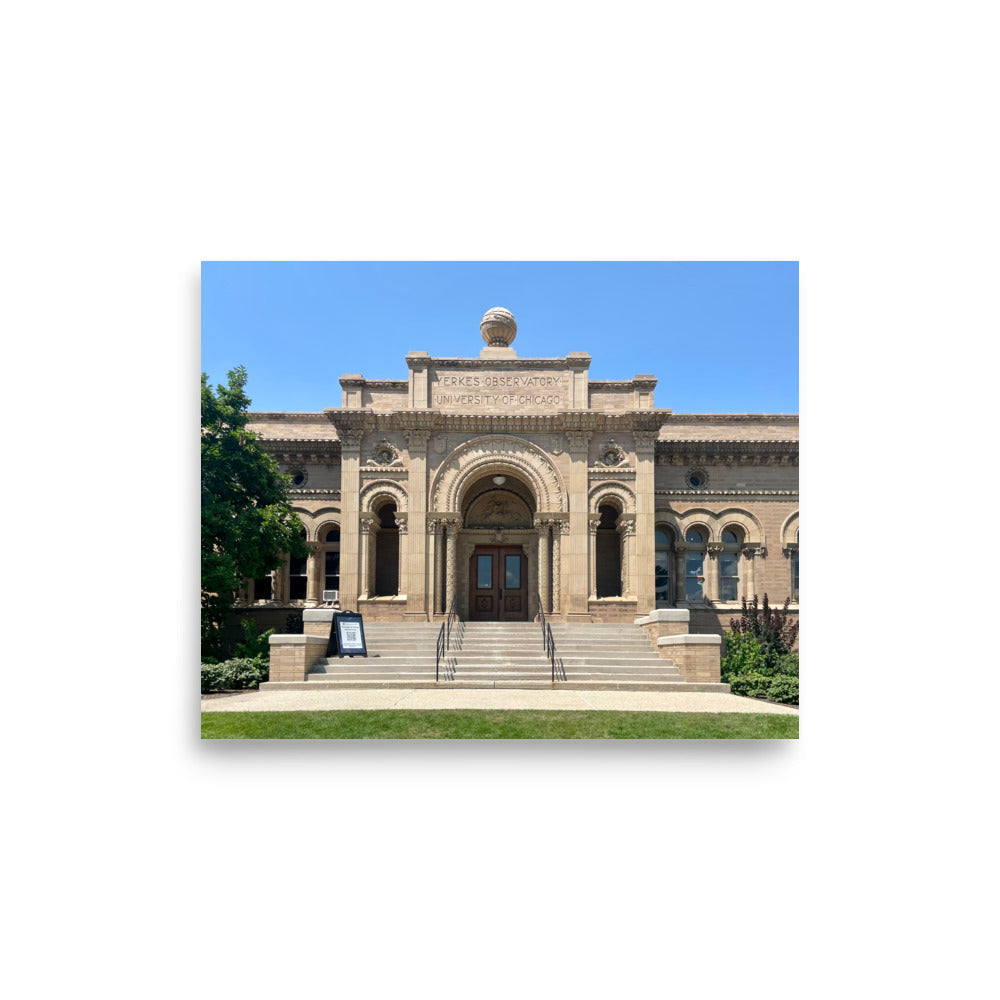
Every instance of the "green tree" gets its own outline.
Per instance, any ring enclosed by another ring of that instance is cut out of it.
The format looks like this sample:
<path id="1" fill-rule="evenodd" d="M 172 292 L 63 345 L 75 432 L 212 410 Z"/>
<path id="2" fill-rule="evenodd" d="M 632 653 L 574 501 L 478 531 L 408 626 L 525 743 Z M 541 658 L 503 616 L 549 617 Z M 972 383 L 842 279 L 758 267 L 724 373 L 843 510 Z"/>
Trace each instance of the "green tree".
<path id="1" fill-rule="evenodd" d="M 207 374 L 202 373 L 201 408 L 201 472 L 202 562 L 201 597 L 202 653 L 214 655 L 220 651 L 222 626 L 234 603 L 235 594 L 246 577 L 258 578 L 279 565 L 285 552 L 300 558 L 308 553 L 301 537 L 301 523 L 288 502 L 288 477 L 281 475 L 276 463 L 261 447 L 255 434 L 247 429 L 250 400 L 245 391 L 247 372 L 241 365 L 228 373 L 228 384 L 210 388 Z"/>

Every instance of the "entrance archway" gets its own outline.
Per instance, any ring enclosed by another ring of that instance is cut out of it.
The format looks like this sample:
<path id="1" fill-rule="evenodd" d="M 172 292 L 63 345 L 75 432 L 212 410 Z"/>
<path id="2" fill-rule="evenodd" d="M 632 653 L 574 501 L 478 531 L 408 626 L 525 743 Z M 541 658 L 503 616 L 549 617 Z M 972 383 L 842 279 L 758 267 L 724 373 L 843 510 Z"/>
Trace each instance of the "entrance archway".
<path id="1" fill-rule="evenodd" d="M 508 435 L 492 435 L 467 441 L 452 452 L 435 475 L 430 491 L 430 506 L 441 527 L 434 556 L 435 578 L 444 585 L 435 587 L 435 608 L 439 613 L 449 608 L 454 597 L 458 616 L 468 619 L 504 621 L 532 619 L 540 596 L 546 614 L 558 603 L 559 585 L 552 580 L 558 575 L 559 550 L 552 525 L 559 524 L 569 508 L 563 479 L 548 456 L 533 443 Z"/>

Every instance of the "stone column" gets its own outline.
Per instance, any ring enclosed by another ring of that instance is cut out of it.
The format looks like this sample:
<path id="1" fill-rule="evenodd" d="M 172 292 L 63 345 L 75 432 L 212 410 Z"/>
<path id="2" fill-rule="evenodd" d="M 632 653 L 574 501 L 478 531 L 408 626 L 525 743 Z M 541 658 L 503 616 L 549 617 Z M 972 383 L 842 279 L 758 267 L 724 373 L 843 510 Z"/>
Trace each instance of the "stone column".
<path id="1" fill-rule="evenodd" d="M 368 599 L 371 595 L 371 582 L 374 550 L 375 516 L 372 512 L 366 512 L 360 515 L 358 522 L 358 531 L 360 543 L 360 554 L 359 559 L 360 581 L 358 592 L 359 598 Z"/>
<path id="2" fill-rule="evenodd" d="M 706 578 L 705 591 L 705 596 L 707 600 L 714 602 L 719 601 L 719 556 L 724 550 L 723 544 L 719 542 L 710 542 L 707 546 L 705 573 Z"/>
<path id="3" fill-rule="evenodd" d="M 559 613 L 561 609 L 561 539 L 564 532 L 568 531 L 568 522 L 556 519 L 553 523 L 552 546 L 552 613 Z"/>
<path id="4" fill-rule="evenodd" d="M 758 553 L 756 544 L 744 544 L 742 548 L 743 562 L 743 592 L 742 596 L 751 601 L 756 591 L 754 556 Z"/>
<path id="5" fill-rule="evenodd" d="M 679 605 L 687 601 L 686 592 L 686 555 L 687 549 L 684 544 L 674 544 L 674 551 L 675 568 L 674 581 L 674 604 Z"/>
<path id="6" fill-rule="evenodd" d="M 567 592 L 564 596 L 568 620 L 590 621 L 589 604 L 591 575 L 588 556 L 591 540 L 588 530 L 588 458 L 591 431 L 571 430 L 566 432 L 569 445 L 570 468 L 568 476 L 570 532 L 563 552 L 567 562 L 566 572 Z"/>
<path id="7" fill-rule="evenodd" d="M 457 533 L 460 522 L 458 518 L 446 520 L 446 533 L 444 537 L 446 556 L 446 566 L 444 596 L 444 609 L 446 613 L 451 608 L 451 604 L 457 593 L 457 578 L 456 574 L 457 562 Z"/>
<path id="8" fill-rule="evenodd" d="M 590 599 L 597 599 L 596 584 L 596 536 L 600 522 L 600 514 L 590 514 L 588 520 L 588 558 L 587 585 Z"/>
<path id="9" fill-rule="evenodd" d="M 636 456 L 636 469 L 635 492 L 636 502 L 635 521 L 636 549 L 633 567 L 634 588 L 638 614 L 647 614 L 655 608 L 655 447 L 658 430 L 636 430 L 633 435 Z"/>
<path id="10" fill-rule="evenodd" d="M 551 612 L 550 597 L 550 578 L 549 555 L 549 520 L 534 519 L 534 525 L 538 531 L 538 546 L 537 550 L 538 566 L 538 580 L 539 594 L 542 604 L 542 609 L 547 613 Z"/>
<path id="11" fill-rule="evenodd" d="M 358 528 L 359 521 L 360 454 L 363 429 L 356 427 L 342 429 L 338 427 L 341 438 L 341 548 L 340 603 L 343 610 L 356 610 L 360 584 L 360 534 Z"/>
<path id="12" fill-rule="evenodd" d="M 311 607 L 317 607 L 322 601 L 322 583 L 324 567 L 325 544 L 318 542 L 308 543 L 309 554 L 307 560 L 307 585 L 306 606 Z"/>
<path id="13" fill-rule="evenodd" d="M 408 475 L 410 544 L 409 549 L 410 569 L 406 616 L 412 620 L 428 620 L 433 608 L 429 601 L 428 588 L 428 576 L 433 577 L 433 561 L 429 561 L 427 523 L 427 447 L 431 432 L 424 429 L 403 430 L 408 443 L 409 464 Z"/>
<path id="14" fill-rule="evenodd" d="M 420 576 L 425 577 L 423 589 L 428 610 L 427 618 L 438 612 L 441 604 L 440 577 L 439 569 L 440 545 L 442 525 L 439 519 L 433 518 L 427 520 L 425 524 L 426 537 L 425 542 L 426 564 L 421 571 Z"/>
<path id="15" fill-rule="evenodd" d="M 406 596 L 409 591 L 408 536 L 407 528 L 408 524 L 407 512 L 396 512 L 396 523 L 398 527 L 399 539 L 399 596 Z"/>
<path id="16" fill-rule="evenodd" d="M 635 536 L 635 521 L 622 519 L 619 525 L 618 531 L 620 540 L 621 562 L 621 589 L 623 597 L 633 596 L 635 592 L 632 583 L 631 567 L 635 559 L 630 558 Z"/>

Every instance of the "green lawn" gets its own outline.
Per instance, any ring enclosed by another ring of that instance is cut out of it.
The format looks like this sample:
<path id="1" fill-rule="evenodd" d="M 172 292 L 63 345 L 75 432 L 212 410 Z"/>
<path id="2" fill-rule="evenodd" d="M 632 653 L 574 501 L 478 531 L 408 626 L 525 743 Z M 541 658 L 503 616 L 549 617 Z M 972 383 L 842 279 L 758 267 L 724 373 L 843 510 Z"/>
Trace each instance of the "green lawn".
<path id="1" fill-rule="evenodd" d="M 719 713 L 681 713 L 598 711 L 442 710 L 346 710 L 340 711 L 242 712 L 211 712 L 202 714 L 202 738 L 215 739 L 797 739 L 800 731 L 798 715 Z"/>

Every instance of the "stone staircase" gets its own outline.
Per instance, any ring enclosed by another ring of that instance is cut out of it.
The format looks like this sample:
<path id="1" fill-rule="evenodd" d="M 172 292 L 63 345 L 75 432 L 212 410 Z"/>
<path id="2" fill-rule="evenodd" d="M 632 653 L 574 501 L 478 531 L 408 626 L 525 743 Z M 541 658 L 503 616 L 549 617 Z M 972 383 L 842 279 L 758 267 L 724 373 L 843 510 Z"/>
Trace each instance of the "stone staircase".
<path id="1" fill-rule="evenodd" d="M 543 650 L 541 628 L 537 623 L 459 622 L 452 627 L 451 647 L 440 663 L 439 681 L 435 681 L 436 644 L 441 623 L 365 623 L 368 658 L 329 658 L 314 665 L 305 682 L 285 682 L 271 687 L 310 689 L 321 687 L 480 688 L 629 690 L 728 691 L 728 685 L 685 682 L 671 660 L 660 658 L 640 626 L 629 624 L 577 624 L 555 623 L 551 626 L 556 648 L 555 684 L 552 680 L 552 665 Z"/>

